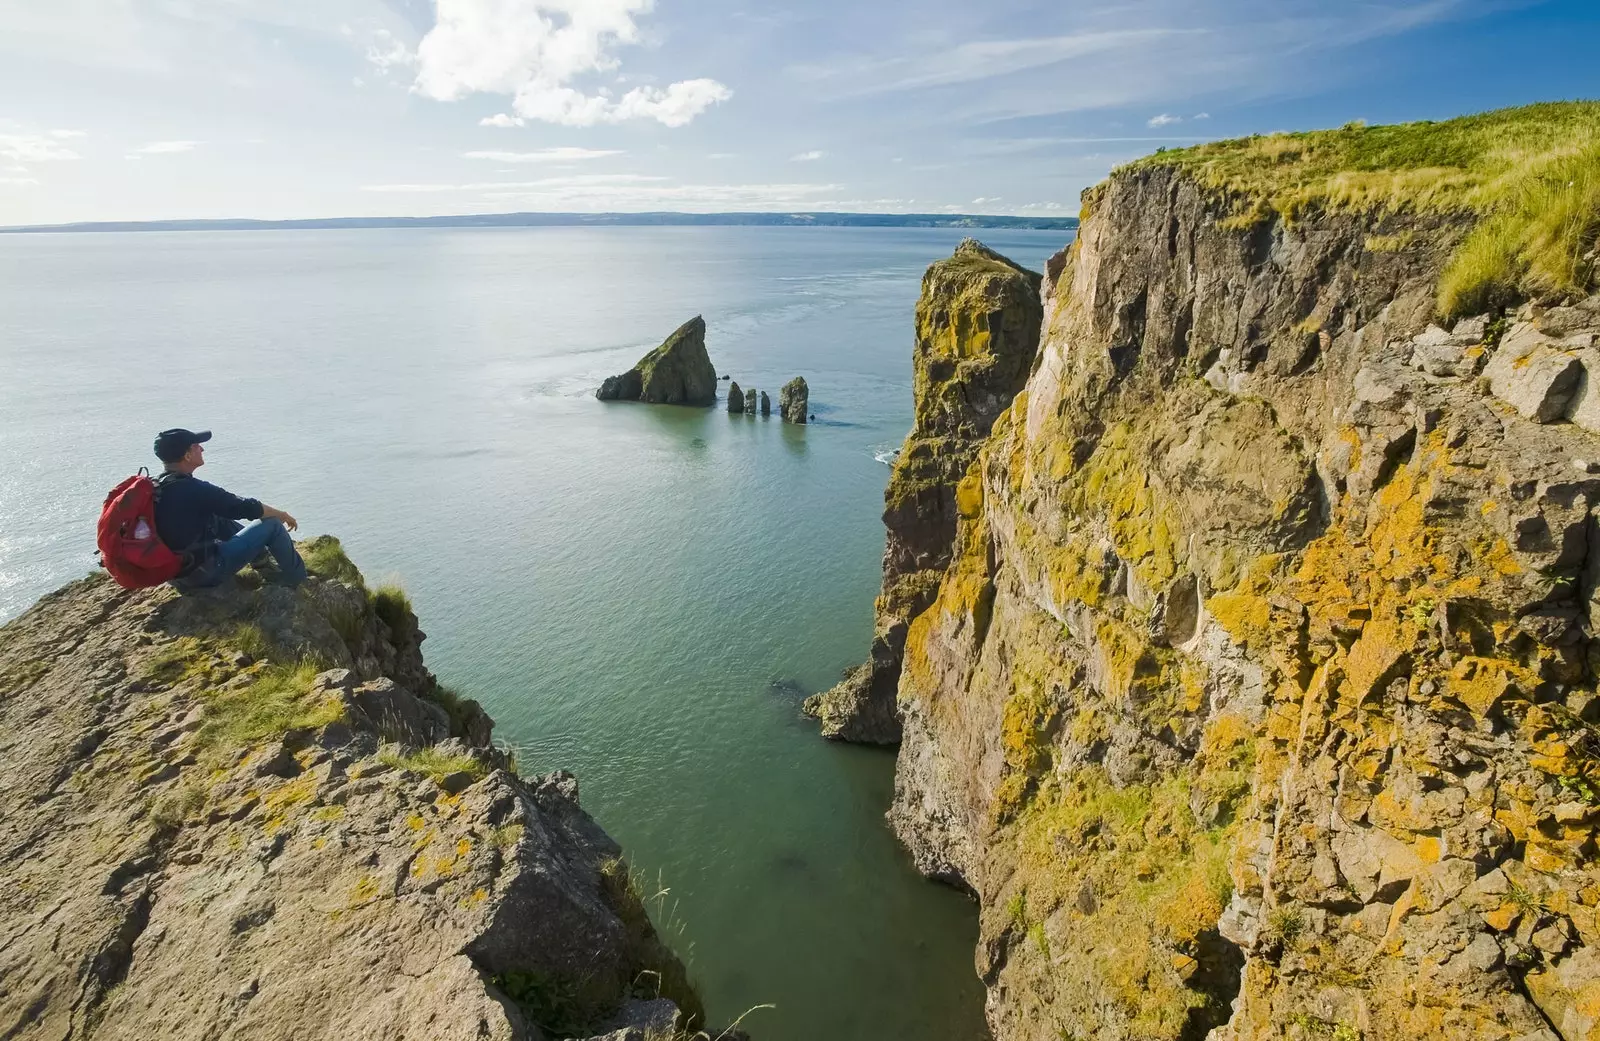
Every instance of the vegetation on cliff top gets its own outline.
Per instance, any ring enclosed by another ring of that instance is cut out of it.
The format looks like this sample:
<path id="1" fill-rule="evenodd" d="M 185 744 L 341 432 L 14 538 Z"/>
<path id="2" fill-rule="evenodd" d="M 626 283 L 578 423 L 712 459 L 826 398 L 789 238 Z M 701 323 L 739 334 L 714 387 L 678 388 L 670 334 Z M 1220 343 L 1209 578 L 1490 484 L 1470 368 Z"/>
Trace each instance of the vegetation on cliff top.
<path id="1" fill-rule="evenodd" d="M 1585 291 L 1595 283 L 1595 244 L 1600 235 L 1600 101 L 1540 103 L 1452 119 L 1370 127 L 1357 122 L 1332 130 L 1263 135 L 1159 152 L 1124 169 L 1169 168 L 1185 172 L 1232 201 L 1232 223 L 1246 227 L 1275 214 L 1291 220 L 1313 211 L 1401 212 L 1470 215 L 1483 217 L 1454 256 L 1440 281 L 1439 308 L 1444 315 L 1461 315 L 1501 308 L 1521 297 Z"/>

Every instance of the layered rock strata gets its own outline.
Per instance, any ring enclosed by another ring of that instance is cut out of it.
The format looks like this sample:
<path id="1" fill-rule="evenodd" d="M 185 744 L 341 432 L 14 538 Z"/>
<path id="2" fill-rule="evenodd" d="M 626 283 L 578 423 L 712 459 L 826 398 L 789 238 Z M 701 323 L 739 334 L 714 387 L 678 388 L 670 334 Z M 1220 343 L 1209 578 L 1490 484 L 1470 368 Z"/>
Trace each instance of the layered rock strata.
<path id="1" fill-rule="evenodd" d="M 601 400 L 625 400 L 651 403 L 708 406 L 716 404 L 717 377 L 705 347 L 705 324 L 701 316 L 696 316 L 673 332 L 661 345 L 647 354 L 629 371 L 605 379 L 595 395 Z"/>
<path id="2" fill-rule="evenodd" d="M 234 588 L 182 599 L 166 589 L 128 593 L 100 575 L 67 585 L 0 630 L 0 1033 L 5 1038 L 505 1039 L 581 1036 L 628 1023 L 676 1019 L 676 1007 L 654 999 L 664 990 L 698 1011 L 680 965 L 655 936 L 615 844 L 580 807 L 571 775 L 522 778 L 488 741 L 491 723 L 476 705 L 440 688 L 421 660 L 416 617 L 392 592 L 370 595 L 331 539 L 307 547 L 316 576 L 300 590 Z"/>
<path id="3" fill-rule="evenodd" d="M 839 685 L 806 701 L 806 711 L 820 720 L 826 737 L 869 743 L 894 744 L 901 733 L 895 698 L 907 625 L 932 603 L 940 578 L 949 562 L 963 495 L 958 486 L 991 429 L 1025 382 L 1037 352 L 1041 317 L 1040 277 L 970 239 L 926 272 L 916 310 L 916 342 L 913 366 L 914 422 L 895 461 L 885 494 L 884 522 L 887 529 L 882 590 L 875 603 L 875 631 L 868 661 L 852 670 Z"/>
<path id="4" fill-rule="evenodd" d="M 1600 479 L 1591 387 L 1600 300 L 1433 326 L 1437 277 L 1471 218 L 1353 210 L 1280 215 L 1241 203 L 1173 168 L 1142 164 L 1088 193 L 1079 240 L 1053 271 L 1038 367 L 979 449 L 942 458 L 969 460 L 948 499 L 949 467 L 909 478 L 930 457 L 914 431 L 893 477 L 904 489 L 940 489 L 892 521 L 879 623 L 910 617 L 897 693 L 904 728 L 891 821 L 923 871 L 971 889 L 982 905 L 978 961 L 996 1039 L 1427 1038 L 1570 1041 L 1600 1037 L 1600 884 L 1595 837 L 1600 811 L 1600 704 L 1595 695 Z M 929 309 L 919 308 L 919 421 L 930 397 L 920 361 Z M 944 544 L 955 518 L 954 553 L 906 551 Z"/>

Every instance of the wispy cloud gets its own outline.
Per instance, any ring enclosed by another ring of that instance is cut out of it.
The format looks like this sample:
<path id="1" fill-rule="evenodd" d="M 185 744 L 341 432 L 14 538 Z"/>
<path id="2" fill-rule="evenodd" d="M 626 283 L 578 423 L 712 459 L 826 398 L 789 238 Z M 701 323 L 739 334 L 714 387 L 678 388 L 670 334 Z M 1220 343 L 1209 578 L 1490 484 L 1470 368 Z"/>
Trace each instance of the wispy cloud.
<path id="1" fill-rule="evenodd" d="M 484 118 L 479 121 L 479 125 L 484 126 L 503 128 L 511 128 L 525 126 L 525 120 L 505 113 L 498 113 Z"/>
<path id="2" fill-rule="evenodd" d="M 409 184 L 386 184 L 362 186 L 361 190 L 369 192 L 404 193 L 468 192 L 546 190 L 561 188 L 584 187 L 590 188 L 620 185 L 637 185 L 664 181 L 669 178 L 657 175 L 625 174 L 597 174 L 544 178 L 528 181 L 506 181 L 455 183 Z"/>
<path id="3" fill-rule="evenodd" d="M 187 153 L 193 151 L 200 142 L 189 140 L 168 140 L 152 142 L 128 152 L 129 156 L 161 155 Z"/>
<path id="4" fill-rule="evenodd" d="M 636 18 L 651 9 L 654 0 L 436 0 L 438 22 L 422 39 L 417 50 L 418 72 L 413 90 L 429 98 L 451 102 L 478 92 L 512 96 L 512 115 L 490 125 L 515 125 L 518 118 L 580 127 L 650 118 L 670 127 L 684 126 L 712 105 L 728 100 L 733 94 L 723 83 L 707 78 L 680 80 L 665 87 L 639 86 L 614 99 L 608 89 L 589 94 L 572 85 L 582 77 L 613 73 L 620 67 L 617 48 L 641 42 L 642 34 Z"/>
<path id="5" fill-rule="evenodd" d="M 696 210 L 784 208 L 817 205 L 819 200 L 838 192 L 841 185 L 809 183 L 700 184 L 666 184 L 668 178 L 646 175 L 580 175 L 519 182 L 478 182 L 455 184 L 397 184 L 364 186 L 364 191 L 392 194 L 467 194 L 498 204 L 513 204 L 535 208 L 592 211 L 603 209 L 630 210 L 666 208 Z"/>
<path id="6" fill-rule="evenodd" d="M 796 154 L 791 157 L 790 161 L 795 162 L 808 162 L 817 161 L 823 159 L 827 153 L 821 150 L 811 150 Z"/>
<path id="7" fill-rule="evenodd" d="M 1152 128 L 1158 128 L 1178 124 L 1184 122 L 1182 117 L 1166 113 L 1162 113 L 1151 118 L 1147 121 L 1147 125 Z"/>
<path id="8" fill-rule="evenodd" d="M 56 134 L 13 133 L 0 133 L 0 159 L 16 164 L 71 160 L 80 159 L 78 153 L 61 145 Z"/>
<path id="9" fill-rule="evenodd" d="M 464 158 L 510 163 L 564 163 L 599 159 L 627 154 L 621 150 L 589 149 L 580 147 L 560 146 L 525 152 L 499 151 L 469 151 L 462 154 Z"/>
<path id="10" fill-rule="evenodd" d="M 366 60 L 379 71 L 380 75 L 385 75 L 392 69 L 415 65 L 418 60 L 417 54 L 387 30 L 381 28 L 376 30 L 366 49 Z"/>

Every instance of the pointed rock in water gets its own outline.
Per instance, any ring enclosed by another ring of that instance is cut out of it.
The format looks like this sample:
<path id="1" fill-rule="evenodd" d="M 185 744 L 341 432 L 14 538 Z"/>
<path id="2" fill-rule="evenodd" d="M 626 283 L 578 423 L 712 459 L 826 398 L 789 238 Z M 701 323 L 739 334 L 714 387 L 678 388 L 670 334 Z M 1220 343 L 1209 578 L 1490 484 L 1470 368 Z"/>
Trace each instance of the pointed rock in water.
<path id="1" fill-rule="evenodd" d="M 757 408 L 757 391 L 754 389 L 749 389 L 745 393 L 744 411 L 751 416 L 755 415 Z"/>
<path id="2" fill-rule="evenodd" d="M 769 416 L 771 411 L 771 402 L 768 393 L 763 390 L 760 394 L 760 414 L 763 416 Z"/>
<path id="3" fill-rule="evenodd" d="M 702 317 L 697 316 L 678 329 L 658 347 L 645 356 L 628 372 L 606 379 L 595 394 L 601 400 L 636 400 L 640 402 L 708 406 L 715 404 L 717 376 L 705 349 L 705 324 Z"/>
<path id="4" fill-rule="evenodd" d="M 796 377 L 780 388 L 779 407 L 783 420 L 790 423 L 803 424 L 807 423 L 808 405 L 808 387 L 803 377 Z"/>
<path id="5" fill-rule="evenodd" d="M 730 382 L 726 405 L 728 413 L 736 414 L 744 412 L 744 396 L 737 382 Z"/>

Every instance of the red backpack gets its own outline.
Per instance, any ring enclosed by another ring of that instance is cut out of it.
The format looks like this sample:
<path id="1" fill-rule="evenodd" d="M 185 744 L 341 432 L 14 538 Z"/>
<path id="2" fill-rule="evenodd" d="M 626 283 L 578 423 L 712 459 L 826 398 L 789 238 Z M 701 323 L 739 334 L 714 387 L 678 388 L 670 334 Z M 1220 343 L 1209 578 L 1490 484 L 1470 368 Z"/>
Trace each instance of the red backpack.
<path id="1" fill-rule="evenodd" d="M 98 523 L 97 540 L 102 565 L 120 586 L 130 589 L 144 588 L 161 584 L 177 576 L 183 568 L 183 558 L 161 542 L 155 526 L 155 505 L 157 486 L 142 467 L 140 472 L 119 484 L 106 497 Z"/>

